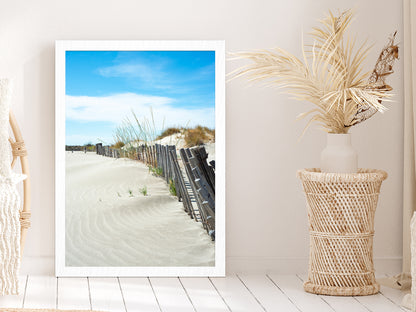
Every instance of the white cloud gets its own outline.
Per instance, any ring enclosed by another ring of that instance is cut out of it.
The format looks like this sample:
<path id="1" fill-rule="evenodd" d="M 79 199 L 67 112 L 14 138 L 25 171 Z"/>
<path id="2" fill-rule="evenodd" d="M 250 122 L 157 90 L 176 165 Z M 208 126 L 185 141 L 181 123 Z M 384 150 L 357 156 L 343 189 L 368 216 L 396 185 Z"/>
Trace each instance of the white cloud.
<path id="1" fill-rule="evenodd" d="M 169 68 L 169 63 L 162 59 L 157 59 L 157 61 L 153 60 L 137 60 L 134 62 L 126 62 L 104 67 L 98 68 L 97 72 L 102 76 L 107 78 L 112 77 L 129 79 L 131 84 L 134 80 L 134 85 L 138 85 L 142 88 L 146 88 L 152 90 L 166 90 L 170 92 L 179 93 L 189 92 L 190 84 L 194 87 L 194 82 L 214 78 L 215 68 L 215 62 L 211 64 L 198 68 L 190 69 L 183 71 L 174 70 Z"/>
<path id="2" fill-rule="evenodd" d="M 84 122 L 110 122 L 116 125 L 121 123 L 127 117 L 132 117 L 131 112 L 133 109 L 139 119 L 144 118 L 150 119 L 150 108 L 152 108 L 157 131 L 170 126 L 190 126 L 201 125 L 215 128 L 215 113 L 214 108 L 203 108 L 191 109 L 173 106 L 174 99 L 166 97 L 142 95 L 133 93 L 123 93 L 102 97 L 80 96 L 66 96 L 66 118 L 70 120 Z"/>
<path id="3" fill-rule="evenodd" d="M 89 122 L 87 121 L 103 121 L 119 124 L 133 108 L 137 113 L 145 108 L 147 112 L 150 106 L 155 107 L 160 107 L 172 102 L 172 99 L 165 97 L 141 95 L 132 93 L 122 93 L 103 97 L 81 96 L 66 96 L 66 118 L 72 120 Z"/>
<path id="4" fill-rule="evenodd" d="M 145 81 L 154 80 L 159 77 L 163 74 L 159 68 L 148 66 L 144 64 L 140 63 L 123 63 L 121 64 L 115 65 L 98 69 L 99 74 L 105 77 L 122 77 L 139 78 Z"/>

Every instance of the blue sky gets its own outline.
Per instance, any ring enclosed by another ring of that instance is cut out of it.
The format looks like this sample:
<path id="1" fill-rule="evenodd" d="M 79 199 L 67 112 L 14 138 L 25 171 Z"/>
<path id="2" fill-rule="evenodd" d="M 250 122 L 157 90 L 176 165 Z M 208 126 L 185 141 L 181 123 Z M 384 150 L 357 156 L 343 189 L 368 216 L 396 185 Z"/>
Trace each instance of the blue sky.
<path id="1" fill-rule="evenodd" d="M 113 143 L 113 132 L 125 117 L 131 116 L 132 109 L 140 119 L 145 118 L 149 119 L 152 108 L 157 130 L 160 131 L 169 126 L 189 126 L 202 125 L 211 128 L 215 128 L 215 51 L 66 51 L 66 145 L 82 145 L 89 142 L 97 144 L 100 140 L 108 144 Z"/>

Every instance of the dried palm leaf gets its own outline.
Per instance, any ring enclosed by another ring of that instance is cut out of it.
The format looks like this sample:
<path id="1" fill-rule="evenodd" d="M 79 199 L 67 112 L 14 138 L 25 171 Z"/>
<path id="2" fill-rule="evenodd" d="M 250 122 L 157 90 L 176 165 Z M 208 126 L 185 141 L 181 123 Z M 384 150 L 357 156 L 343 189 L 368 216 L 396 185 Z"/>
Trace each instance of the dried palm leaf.
<path id="1" fill-rule="evenodd" d="M 368 80 L 368 84 L 374 89 L 378 90 L 382 90 L 386 94 L 393 89 L 391 86 L 387 85 L 385 81 L 386 77 L 393 73 L 393 68 L 394 62 L 398 57 L 398 47 L 395 43 L 396 31 L 389 39 L 388 43 L 383 49 L 380 54 L 377 60 L 373 71 L 370 76 Z M 372 117 L 378 110 L 374 107 L 365 103 L 363 103 L 357 107 L 357 111 L 352 120 L 351 124 L 355 125 L 360 123 Z"/>
<path id="2" fill-rule="evenodd" d="M 306 129 L 313 122 L 319 123 L 329 133 L 347 133 L 350 127 L 360 122 L 367 116 L 364 111 L 384 111 L 385 107 L 380 103 L 390 97 L 391 87 L 385 84 L 384 77 L 392 73 L 392 68 L 395 54 L 397 56 L 397 46 L 394 46 L 394 36 L 383 50 L 371 75 L 363 70 L 363 63 L 368 55 L 371 47 L 365 42 L 355 51 L 356 39 L 352 37 L 344 38 L 353 17 L 353 10 L 347 10 L 336 17 L 331 11 L 321 22 L 321 27 L 314 27 L 311 33 L 314 43 L 309 51 L 302 48 L 303 60 L 280 48 L 250 52 L 231 53 L 231 60 L 248 59 L 251 63 L 229 74 L 233 78 L 245 76 L 250 82 L 262 82 L 267 86 L 273 86 L 285 89 L 294 99 L 313 103 L 317 107 L 300 115 L 299 119 L 310 115 L 310 120 L 307 124 Z"/>

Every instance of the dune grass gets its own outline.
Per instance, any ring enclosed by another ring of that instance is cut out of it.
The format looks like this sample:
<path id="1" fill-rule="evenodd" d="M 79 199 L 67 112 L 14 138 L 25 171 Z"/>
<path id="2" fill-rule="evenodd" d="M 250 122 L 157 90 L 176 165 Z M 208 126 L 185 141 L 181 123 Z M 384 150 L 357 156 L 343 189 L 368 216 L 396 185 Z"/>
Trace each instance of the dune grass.
<path id="1" fill-rule="evenodd" d="M 173 180 L 171 179 L 169 179 L 169 190 L 171 195 L 173 196 L 177 196 L 177 193 L 175 184 Z"/>
<path id="2" fill-rule="evenodd" d="M 159 177 L 162 176 L 163 172 L 163 169 L 158 167 L 156 167 L 148 166 L 149 170 L 149 173 L 151 173 L 155 176 Z"/>
<path id="3" fill-rule="evenodd" d="M 192 129 L 185 129 L 184 134 L 184 139 L 187 147 L 189 147 L 201 145 L 205 143 L 215 141 L 215 130 L 204 127 L 199 125 Z"/>
<path id="4" fill-rule="evenodd" d="M 175 145 L 182 139 L 184 139 L 186 147 L 198 146 L 199 145 L 210 142 L 215 142 L 215 130 L 204 126 L 198 125 L 192 128 L 187 125 L 183 126 L 175 126 L 164 129 L 164 121 L 162 126 L 162 130 L 156 128 L 154 114 L 151 107 L 149 117 L 143 116 L 139 118 L 137 114 L 132 110 L 130 116 L 126 116 L 120 125 L 116 129 L 113 137 L 115 143 L 113 144 L 114 148 L 122 149 L 126 152 L 126 156 L 133 159 L 137 157 L 135 148 L 141 145 L 150 146 L 154 145 L 157 141 L 175 134 L 180 134 Z"/>
<path id="5" fill-rule="evenodd" d="M 147 186 L 146 185 L 140 189 L 140 193 L 144 196 L 148 196 Z"/>
<path id="6" fill-rule="evenodd" d="M 156 140 L 158 140 L 163 139 L 163 138 L 174 134 L 181 133 L 183 130 L 183 128 L 174 127 L 170 127 L 165 130 L 158 136 L 157 135 Z"/>
<path id="7" fill-rule="evenodd" d="M 121 141 L 117 141 L 112 147 L 116 149 L 120 149 L 125 146 L 125 143 Z"/>
<path id="8" fill-rule="evenodd" d="M 152 108 L 150 108 L 150 117 L 143 117 L 139 118 L 137 114 L 132 110 L 131 112 L 131 116 L 126 116 L 120 125 L 116 129 L 113 136 L 114 140 L 114 147 L 125 151 L 125 156 L 132 159 L 136 159 L 137 157 L 136 148 L 140 145 L 150 146 L 154 145 L 157 135 L 157 131 Z"/>

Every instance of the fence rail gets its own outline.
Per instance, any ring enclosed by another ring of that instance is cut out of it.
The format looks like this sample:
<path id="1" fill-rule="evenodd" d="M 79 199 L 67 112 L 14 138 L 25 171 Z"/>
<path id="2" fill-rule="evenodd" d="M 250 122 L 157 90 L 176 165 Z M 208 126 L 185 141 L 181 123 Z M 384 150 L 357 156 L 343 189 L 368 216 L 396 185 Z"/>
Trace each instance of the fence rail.
<path id="1" fill-rule="evenodd" d="M 204 228 L 214 241 L 215 239 L 215 161 L 208 162 L 208 154 L 203 146 L 199 146 L 191 148 L 181 148 L 179 151 L 180 162 L 178 158 L 178 153 L 175 145 L 163 145 L 159 144 L 151 145 L 141 145 L 135 148 L 131 148 L 127 151 L 113 148 L 98 143 L 96 146 L 96 153 L 103 156 L 116 158 L 125 157 L 133 158 L 149 166 L 157 169 L 156 174 L 163 178 L 169 187 L 174 186 L 178 200 L 183 203 L 184 210 L 190 217 L 196 221 L 201 222 Z"/>

